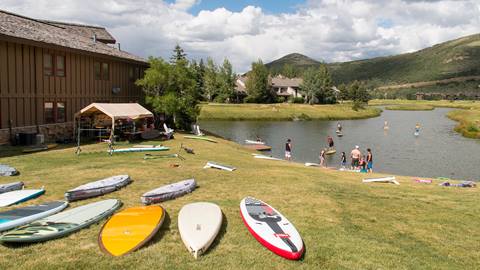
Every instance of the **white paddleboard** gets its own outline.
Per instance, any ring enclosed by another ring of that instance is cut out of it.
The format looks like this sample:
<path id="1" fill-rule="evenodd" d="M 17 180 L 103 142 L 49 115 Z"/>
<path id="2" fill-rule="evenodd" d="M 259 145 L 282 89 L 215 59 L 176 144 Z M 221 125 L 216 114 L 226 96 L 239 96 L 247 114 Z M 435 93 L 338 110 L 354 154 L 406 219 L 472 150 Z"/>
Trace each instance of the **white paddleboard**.
<path id="1" fill-rule="evenodd" d="M 307 162 L 306 164 L 305 162 L 305 166 L 310 167 L 318 167 L 321 165 L 317 163 L 311 163 Z"/>
<path id="2" fill-rule="evenodd" d="M 220 207 L 215 204 L 207 202 L 196 202 L 198 203 L 193 203 L 183 206 L 178 215 L 178 224 L 180 235 L 185 245 L 189 251 L 195 258 L 204 253 L 212 243 L 220 230 L 222 222 L 222 213 Z"/>
<path id="3" fill-rule="evenodd" d="M 252 155 L 255 157 L 253 158 L 262 159 L 271 160 L 280 161 L 284 161 L 284 160 L 277 158 L 276 158 L 269 156 L 257 154 Z"/>
<path id="4" fill-rule="evenodd" d="M 54 201 L 37 205 L 33 205 L 14 209 L 2 212 L 0 212 L 0 231 L 8 230 L 31 222 L 51 215 L 61 211 L 68 206 L 68 202 L 62 201 Z"/>
<path id="5" fill-rule="evenodd" d="M 231 166 L 219 164 L 214 162 L 208 161 L 204 168 L 213 168 L 222 170 L 231 171 L 237 170 L 236 169 L 236 168 Z"/>
<path id="6" fill-rule="evenodd" d="M 251 197 L 245 197 L 240 204 L 240 212 L 245 225 L 253 236 L 263 245 L 270 250 L 278 255 L 288 259 L 295 260 L 300 259 L 304 251 L 303 241 L 300 235 L 294 226 L 281 214 L 271 206 L 261 201 Z"/>
<path id="7" fill-rule="evenodd" d="M 397 179 L 393 176 L 387 176 L 389 177 L 373 178 L 366 178 L 361 181 L 364 183 L 370 183 L 374 182 L 387 183 L 393 183 L 397 185 L 401 184 L 395 180 Z"/>
<path id="8" fill-rule="evenodd" d="M 248 144 L 253 144 L 264 145 L 265 143 L 266 142 L 259 141 L 249 140 L 245 140 L 245 143 Z"/>
<path id="9" fill-rule="evenodd" d="M 3 207 L 8 206 L 29 200 L 37 197 L 43 194 L 46 191 L 42 188 L 40 189 L 29 189 L 17 190 L 4 193 L 0 194 L 0 207 Z"/>

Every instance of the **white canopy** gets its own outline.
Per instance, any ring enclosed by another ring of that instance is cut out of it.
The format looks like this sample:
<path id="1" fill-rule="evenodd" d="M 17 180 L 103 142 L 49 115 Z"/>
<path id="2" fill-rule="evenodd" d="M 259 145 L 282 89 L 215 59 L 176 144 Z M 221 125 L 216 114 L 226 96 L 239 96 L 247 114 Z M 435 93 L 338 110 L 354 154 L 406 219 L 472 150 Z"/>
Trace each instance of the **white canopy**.
<path id="1" fill-rule="evenodd" d="M 86 107 L 81 110 L 77 115 L 87 115 L 94 114 L 99 112 L 103 113 L 108 116 L 113 120 L 122 119 L 135 119 L 153 117 L 153 114 L 138 103 L 92 103 Z"/>

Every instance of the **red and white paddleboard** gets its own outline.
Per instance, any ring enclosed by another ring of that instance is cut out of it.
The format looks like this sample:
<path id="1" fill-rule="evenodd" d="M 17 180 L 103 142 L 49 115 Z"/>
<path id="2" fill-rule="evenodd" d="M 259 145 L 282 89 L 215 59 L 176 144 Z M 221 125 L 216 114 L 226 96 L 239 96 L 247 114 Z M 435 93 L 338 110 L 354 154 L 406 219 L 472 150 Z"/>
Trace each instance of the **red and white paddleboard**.
<path id="1" fill-rule="evenodd" d="M 251 197 L 245 197 L 240 204 L 240 210 L 243 221 L 250 232 L 259 242 L 273 252 L 285 258 L 292 260 L 296 260 L 300 259 L 304 251 L 303 241 L 300 235 L 293 225 L 285 217 L 272 207 L 264 202 Z"/>

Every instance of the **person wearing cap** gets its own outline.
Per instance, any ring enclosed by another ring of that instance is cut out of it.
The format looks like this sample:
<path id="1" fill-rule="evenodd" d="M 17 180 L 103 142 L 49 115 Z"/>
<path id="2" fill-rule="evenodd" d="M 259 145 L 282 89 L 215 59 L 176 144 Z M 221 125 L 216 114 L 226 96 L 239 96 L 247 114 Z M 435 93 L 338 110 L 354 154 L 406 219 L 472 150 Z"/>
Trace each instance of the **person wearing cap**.
<path id="1" fill-rule="evenodd" d="M 354 170 L 358 169 L 359 165 L 359 161 L 361 156 L 361 151 L 360 153 L 359 146 L 357 145 L 354 147 L 356 148 L 351 151 L 351 158 L 352 162 L 351 165 L 351 169 Z"/>
<path id="2" fill-rule="evenodd" d="M 287 141 L 285 147 L 285 160 L 286 160 L 290 161 L 291 159 L 291 154 L 292 148 L 291 139 L 287 139 Z"/>

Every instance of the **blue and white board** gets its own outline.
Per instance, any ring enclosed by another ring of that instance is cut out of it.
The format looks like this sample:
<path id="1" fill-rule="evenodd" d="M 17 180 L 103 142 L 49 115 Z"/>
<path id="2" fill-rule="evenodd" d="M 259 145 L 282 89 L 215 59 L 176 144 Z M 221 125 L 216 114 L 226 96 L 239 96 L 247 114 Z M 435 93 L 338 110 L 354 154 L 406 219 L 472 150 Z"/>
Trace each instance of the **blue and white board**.
<path id="1" fill-rule="evenodd" d="M 134 148 L 130 148 L 116 149 L 108 150 L 109 153 L 122 153 L 135 152 L 139 152 L 158 151 L 168 151 L 169 149 L 169 147 L 161 146 L 157 147 L 151 147 L 147 148 L 147 147 Z"/>
<path id="2" fill-rule="evenodd" d="M 42 189 L 29 189 L 17 190 L 8 192 L 1 194 L 0 195 L 0 207 L 3 207 L 8 206 L 26 201 L 37 197 L 45 193 L 45 189 L 41 188 Z"/>
<path id="3" fill-rule="evenodd" d="M 232 171 L 236 170 L 236 168 L 231 166 L 219 164 L 214 162 L 208 161 L 204 168 L 213 168 L 223 170 Z"/>
<path id="4" fill-rule="evenodd" d="M 24 207 L 19 208 L 2 212 L 0 212 L 0 231 L 4 231 L 35 221 L 35 220 L 49 216 L 61 211 L 68 206 L 68 202 L 62 201 L 54 201 L 52 202 L 44 203 L 42 204 Z"/>

